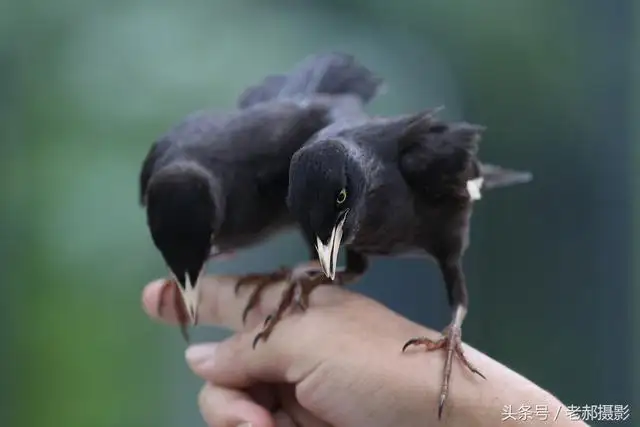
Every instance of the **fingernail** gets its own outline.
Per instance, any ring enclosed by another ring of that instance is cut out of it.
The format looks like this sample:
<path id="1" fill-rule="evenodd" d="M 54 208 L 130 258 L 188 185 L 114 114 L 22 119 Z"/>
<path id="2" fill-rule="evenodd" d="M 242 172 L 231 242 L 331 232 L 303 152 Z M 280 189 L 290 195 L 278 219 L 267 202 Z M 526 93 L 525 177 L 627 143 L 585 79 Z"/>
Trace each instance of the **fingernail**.
<path id="1" fill-rule="evenodd" d="M 188 347 L 185 355 L 187 360 L 189 364 L 196 366 L 200 366 L 208 361 L 213 360 L 217 343 L 205 343 L 203 344 L 195 344 Z"/>

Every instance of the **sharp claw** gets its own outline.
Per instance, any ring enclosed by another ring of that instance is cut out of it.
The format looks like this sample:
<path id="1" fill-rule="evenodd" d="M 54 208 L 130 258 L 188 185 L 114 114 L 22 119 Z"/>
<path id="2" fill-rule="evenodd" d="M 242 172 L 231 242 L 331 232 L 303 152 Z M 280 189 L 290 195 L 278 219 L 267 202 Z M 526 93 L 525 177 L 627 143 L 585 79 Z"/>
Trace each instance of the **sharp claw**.
<path id="1" fill-rule="evenodd" d="M 445 400 L 447 395 L 441 394 L 440 399 L 438 411 L 438 419 L 441 419 L 444 407 Z"/>
<path id="2" fill-rule="evenodd" d="M 234 290 L 235 295 L 237 296 L 241 287 L 255 282 L 255 287 L 251 293 L 248 301 L 242 314 L 242 320 L 243 324 L 246 324 L 247 318 L 249 313 L 259 302 L 263 290 L 268 286 L 278 281 L 283 274 L 287 274 L 286 268 L 282 268 L 274 273 L 264 274 L 250 274 L 243 277 L 238 280 L 235 285 Z"/>
<path id="3" fill-rule="evenodd" d="M 262 331 L 255 336 L 255 337 L 252 344 L 252 348 L 255 349 L 258 343 L 263 336 L 263 335 Z"/>
<path id="4" fill-rule="evenodd" d="M 290 274 L 288 278 L 289 282 L 288 286 L 284 291 L 276 311 L 267 316 L 264 322 L 262 331 L 255 336 L 253 343 L 253 347 L 254 349 L 260 340 L 267 340 L 275 326 L 281 319 L 287 309 L 291 308 L 293 304 L 297 304 L 305 311 L 307 307 L 308 295 L 315 286 L 317 284 L 313 283 L 311 287 L 304 287 L 303 283 L 298 279 L 293 279 Z M 295 293 L 296 289 L 300 289 L 300 294 L 296 297 Z"/>
<path id="5" fill-rule="evenodd" d="M 246 320 L 249 313 L 259 302 L 262 291 L 264 286 L 269 284 L 266 282 L 260 282 L 257 286 L 252 292 L 248 301 L 243 311 L 242 318 L 244 325 L 246 322 Z"/>
<path id="6" fill-rule="evenodd" d="M 473 373 L 478 375 L 484 379 L 485 380 L 487 379 L 475 366 L 470 363 L 464 354 L 462 348 L 460 341 L 458 339 L 458 341 L 455 345 L 455 349 L 456 353 L 464 365 Z"/>
<path id="7" fill-rule="evenodd" d="M 251 282 L 255 279 L 254 275 L 246 275 L 248 276 L 241 277 L 236 283 L 234 287 L 234 292 L 237 296 L 239 292 L 241 287 L 246 285 L 246 284 Z"/>
<path id="8" fill-rule="evenodd" d="M 405 352 L 407 348 L 416 344 L 419 340 L 416 338 L 415 338 L 407 341 L 404 345 L 402 349 L 402 352 Z"/>
<path id="9" fill-rule="evenodd" d="M 264 322 L 262 331 L 257 334 L 254 338 L 252 345 L 252 348 L 255 349 L 258 343 L 261 339 L 266 340 L 268 337 L 271 331 L 272 327 L 273 326 L 269 324 L 272 320 L 273 319 L 273 315 L 269 314 L 266 318 Z"/>
<path id="10" fill-rule="evenodd" d="M 438 418 L 441 419 L 443 412 L 446 399 L 448 394 L 449 384 L 449 378 L 451 374 L 451 366 L 454 352 L 457 355 L 463 365 L 467 367 L 471 372 L 478 375 L 486 380 L 486 377 L 467 360 L 462 349 L 461 338 L 461 332 L 451 327 L 444 331 L 444 337 L 437 341 L 421 337 L 408 340 L 404 345 L 402 349 L 403 353 L 409 347 L 413 345 L 425 345 L 428 352 L 439 349 L 443 349 L 447 351 L 447 358 L 445 362 L 444 372 L 444 376 L 438 409 Z"/>
<path id="11" fill-rule="evenodd" d="M 253 340 L 252 347 L 255 348 L 260 340 L 267 340 L 275 326 L 281 319 L 287 309 L 292 308 L 294 303 L 304 311 L 308 309 L 308 299 L 309 294 L 315 287 L 322 283 L 314 281 L 305 272 L 291 271 L 283 266 L 281 270 L 268 276 L 269 278 L 258 285 L 258 288 L 280 281 L 284 278 L 289 282 L 282 295 L 280 302 L 275 312 L 266 317 L 263 326 L 262 331 L 257 334 Z M 251 298 L 248 305 L 245 310 L 250 310 L 253 306 Z M 298 295 L 295 294 L 296 289 L 300 290 Z"/>
<path id="12" fill-rule="evenodd" d="M 234 287 L 234 295 L 238 295 L 239 292 L 241 287 L 252 282 L 256 280 L 259 276 L 254 274 L 250 274 L 240 278 L 236 283 Z"/>
<path id="13" fill-rule="evenodd" d="M 485 380 L 487 379 L 485 375 L 483 374 L 476 368 L 472 365 L 465 359 L 465 364 L 471 372 L 479 376 L 483 379 Z"/>
<path id="14" fill-rule="evenodd" d="M 443 339 L 436 341 L 434 341 L 425 337 L 418 337 L 408 340 L 404 345 L 401 352 L 405 352 L 408 347 L 416 345 L 423 345 L 426 347 L 427 351 L 431 351 L 435 349 L 441 348 L 446 341 Z"/>

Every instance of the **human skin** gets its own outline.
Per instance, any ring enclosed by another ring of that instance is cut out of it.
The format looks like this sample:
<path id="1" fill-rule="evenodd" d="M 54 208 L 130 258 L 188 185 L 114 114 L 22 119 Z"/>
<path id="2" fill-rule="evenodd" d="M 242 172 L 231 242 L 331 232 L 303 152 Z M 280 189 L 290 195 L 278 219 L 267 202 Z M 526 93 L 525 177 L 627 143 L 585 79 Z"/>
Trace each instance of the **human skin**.
<path id="1" fill-rule="evenodd" d="M 420 347 L 401 353 L 402 344 L 409 338 L 416 336 L 439 338 L 440 334 L 408 320 L 370 299 L 337 286 L 320 286 L 311 294 L 309 308 L 303 313 L 295 311 L 285 316 L 266 342 L 259 342 L 254 350 L 251 343 L 267 315 L 275 308 L 284 284 L 266 289 L 260 303 L 249 315 L 245 326 L 240 317 L 250 291 L 244 289 L 236 296 L 233 288 L 238 278 L 230 276 L 210 276 L 203 279 L 201 301 L 198 315 L 200 323 L 227 328 L 236 332 L 222 343 L 194 344 L 187 351 L 187 361 L 192 370 L 206 381 L 199 397 L 200 410 L 208 425 L 218 427 L 250 423 L 252 427 L 293 426 L 313 427 L 320 426 L 352 427 L 459 426 L 477 427 L 526 425 L 532 427 L 545 425 L 580 427 L 586 423 L 569 419 L 566 409 L 558 399 L 532 382 L 468 345 L 464 345 L 465 356 L 488 378 L 484 381 L 454 361 L 451 384 L 442 420 L 437 420 L 437 403 L 439 399 L 444 357 L 443 352 L 425 353 Z M 162 281 L 148 284 L 143 293 L 143 308 L 152 318 L 161 319 L 157 311 Z M 521 420 L 517 411 L 523 404 L 548 410 L 548 419 L 534 413 L 530 418 Z M 168 294 L 164 296 L 162 320 L 175 324 L 177 320 Z M 505 405 L 511 405 L 515 419 L 505 419 Z"/>

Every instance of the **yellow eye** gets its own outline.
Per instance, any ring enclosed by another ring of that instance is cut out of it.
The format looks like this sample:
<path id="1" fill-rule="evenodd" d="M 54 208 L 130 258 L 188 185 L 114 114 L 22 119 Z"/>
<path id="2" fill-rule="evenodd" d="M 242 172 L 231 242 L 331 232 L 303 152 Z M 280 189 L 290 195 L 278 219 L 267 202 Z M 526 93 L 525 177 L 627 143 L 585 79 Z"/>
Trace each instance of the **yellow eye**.
<path id="1" fill-rule="evenodd" d="M 347 197 L 347 194 L 346 189 L 343 188 L 339 193 L 336 200 L 337 204 L 341 204 L 344 203 Z"/>

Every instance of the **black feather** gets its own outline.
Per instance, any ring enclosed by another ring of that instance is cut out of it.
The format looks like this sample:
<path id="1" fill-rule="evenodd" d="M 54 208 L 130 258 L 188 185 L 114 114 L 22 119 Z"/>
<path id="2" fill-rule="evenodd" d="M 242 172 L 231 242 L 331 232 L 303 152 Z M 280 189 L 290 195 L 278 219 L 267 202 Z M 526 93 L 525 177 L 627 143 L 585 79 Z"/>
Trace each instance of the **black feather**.
<path id="1" fill-rule="evenodd" d="M 373 255 L 410 256 L 430 257 L 436 260 L 445 284 L 448 301 L 453 310 L 452 321 L 447 330 L 447 336 L 437 343 L 424 337 L 410 339 L 405 346 L 425 343 L 432 349 L 448 349 L 439 409 L 440 415 L 446 398 L 453 354 L 463 356 L 460 330 L 468 305 L 466 281 L 462 267 L 462 257 L 469 243 L 469 230 L 473 204 L 481 188 L 494 188 L 531 181 L 531 173 L 514 171 L 491 165 L 483 165 L 478 158 L 479 142 L 485 127 L 465 122 L 446 122 L 435 117 L 436 109 L 403 116 L 368 118 L 364 116 L 331 124 L 319 132 L 314 138 L 295 154 L 291 162 L 287 204 L 308 237 L 318 237 L 324 245 L 343 223 L 341 246 L 346 246 L 348 257 L 360 256 L 362 269 L 367 269 L 366 257 Z M 346 189 L 348 196 L 336 207 L 336 194 Z M 460 357 L 474 373 L 483 375 Z M 335 274 L 331 263 L 329 275 Z M 335 253 L 336 248 L 331 247 L 330 255 Z"/>
<path id="2" fill-rule="evenodd" d="M 140 174 L 140 202 L 146 207 L 148 223 L 153 240 L 169 267 L 179 279 L 188 271 L 199 270 L 206 261 L 211 245 L 219 252 L 229 252 L 256 243 L 281 229 L 295 224 L 286 206 L 289 165 L 292 155 L 314 134 L 335 118 L 334 110 L 344 103 L 343 97 L 352 97 L 362 104 L 370 100 L 381 81 L 362 65 L 342 54 L 324 54 L 309 57 L 287 74 L 268 76 L 261 84 L 248 88 L 238 100 L 239 110 L 226 113 L 201 111 L 190 114 L 154 143 L 143 162 Z"/>
<path id="3" fill-rule="evenodd" d="M 353 55 L 339 52 L 331 52 L 327 53 L 311 55 L 303 60 L 289 73 L 285 75 L 269 75 L 259 85 L 249 87 L 238 99 L 238 108 L 246 108 L 264 102 L 278 98 L 286 98 L 306 96 L 317 94 L 332 95 L 340 95 L 351 94 L 356 95 L 364 103 L 368 103 L 380 90 L 383 80 L 357 61 Z"/>

